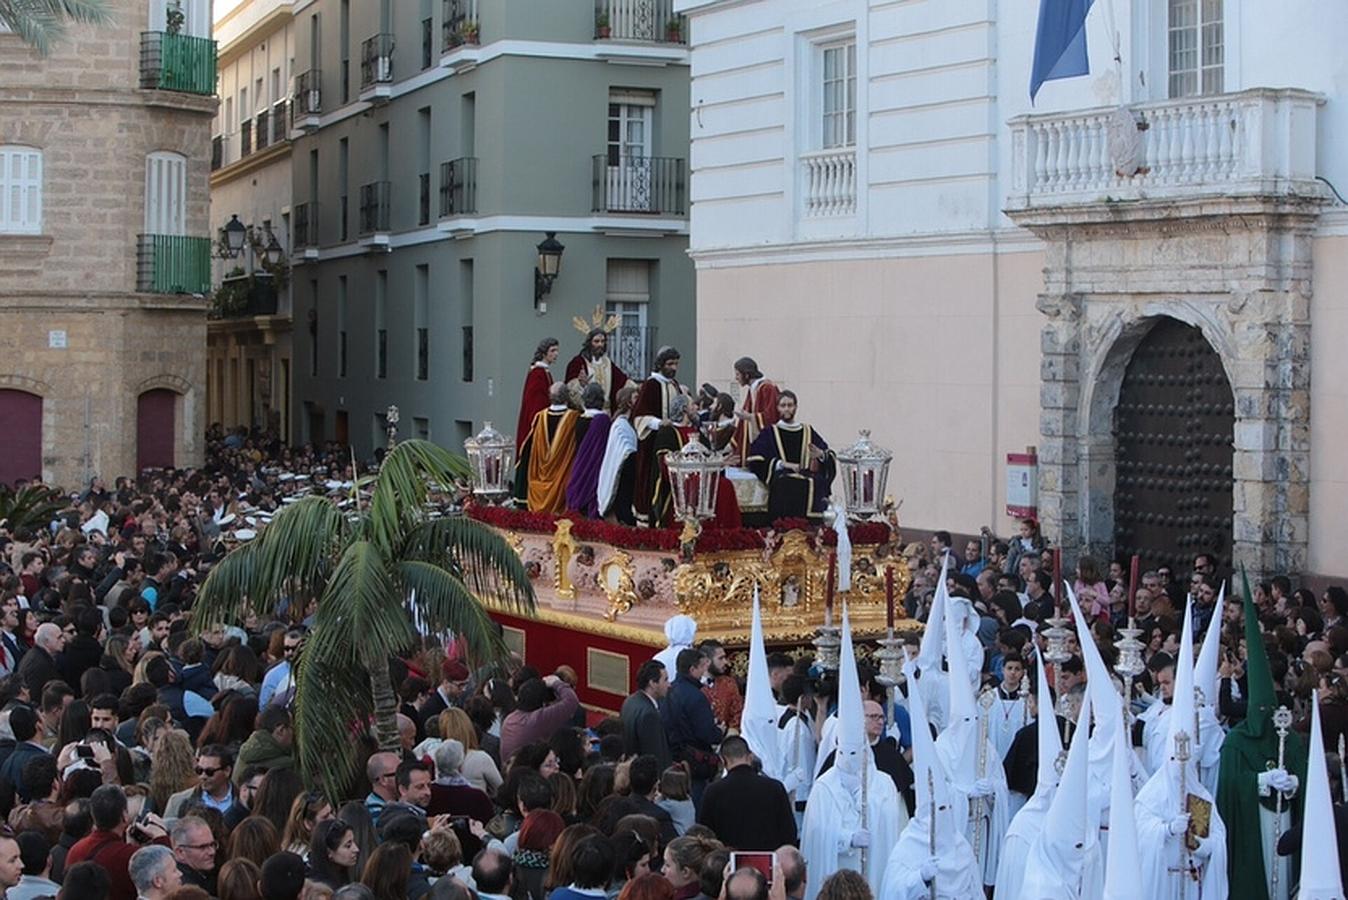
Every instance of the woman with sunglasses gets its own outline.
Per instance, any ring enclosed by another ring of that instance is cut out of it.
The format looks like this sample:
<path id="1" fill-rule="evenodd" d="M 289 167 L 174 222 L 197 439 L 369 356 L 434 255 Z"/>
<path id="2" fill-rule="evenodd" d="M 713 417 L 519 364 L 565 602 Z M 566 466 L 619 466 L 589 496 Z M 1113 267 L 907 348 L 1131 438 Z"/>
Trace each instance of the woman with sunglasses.
<path id="1" fill-rule="evenodd" d="M 320 793 L 312 791 L 295 797 L 286 823 L 282 840 L 282 848 L 307 860 L 313 832 L 316 826 L 334 816 L 333 808 Z"/>
<path id="2" fill-rule="evenodd" d="M 351 882 L 354 868 L 360 856 L 360 848 L 357 843 L 353 829 L 340 819 L 330 819 L 317 825 L 312 836 L 309 849 L 309 878 L 326 885 L 335 890 Z"/>

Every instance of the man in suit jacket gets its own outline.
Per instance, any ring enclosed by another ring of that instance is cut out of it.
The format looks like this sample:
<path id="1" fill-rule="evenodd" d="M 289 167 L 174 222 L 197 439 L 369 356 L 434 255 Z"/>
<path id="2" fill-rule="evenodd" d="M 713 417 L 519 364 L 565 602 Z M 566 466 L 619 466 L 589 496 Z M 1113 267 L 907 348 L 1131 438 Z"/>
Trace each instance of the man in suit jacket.
<path id="1" fill-rule="evenodd" d="M 641 755 L 631 761 L 629 772 L 630 793 L 609 806 L 601 826 L 605 833 L 612 833 L 618 821 L 626 815 L 637 814 L 654 819 L 660 827 L 661 844 L 666 845 L 678 836 L 671 814 L 655 802 L 661 771 L 654 757 L 650 755 Z"/>
<path id="2" fill-rule="evenodd" d="M 671 764 L 672 758 L 658 704 L 667 695 L 670 684 L 667 670 L 660 661 L 652 659 L 642 664 L 637 673 L 637 691 L 627 698 L 621 707 L 620 718 L 623 730 L 624 754 L 628 756 L 650 755 L 655 758 L 661 772 Z"/>
<path id="3" fill-rule="evenodd" d="M 748 745 L 741 736 L 732 736 L 721 741 L 720 752 L 726 771 L 725 776 L 709 784 L 704 792 L 697 823 L 710 827 L 727 847 L 738 850 L 773 850 L 785 844 L 795 844 L 797 840 L 795 819 L 786 790 L 780 782 L 755 771 Z"/>
<path id="4" fill-rule="evenodd" d="M 39 626 L 34 636 L 35 645 L 26 652 L 21 659 L 18 673 L 22 683 L 28 690 L 31 701 L 35 703 L 40 699 L 43 687 L 50 681 L 58 680 L 60 676 L 56 658 L 64 648 L 65 637 L 61 627 L 49 622 Z"/>

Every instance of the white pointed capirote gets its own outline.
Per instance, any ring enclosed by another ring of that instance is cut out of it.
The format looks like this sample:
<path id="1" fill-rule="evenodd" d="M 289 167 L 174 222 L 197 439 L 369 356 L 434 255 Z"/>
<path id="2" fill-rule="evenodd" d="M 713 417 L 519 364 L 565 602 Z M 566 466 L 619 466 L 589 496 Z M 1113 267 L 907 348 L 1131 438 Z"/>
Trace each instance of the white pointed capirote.
<path id="1" fill-rule="evenodd" d="M 1194 686 L 1202 691 L 1204 705 L 1217 705 L 1218 675 L 1218 666 L 1220 649 L 1225 585 L 1224 581 L 1219 590 L 1216 606 L 1208 624 L 1201 649 L 1195 663 L 1194 674 Z"/>
<path id="2" fill-rule="evenodd" d="M 1137 876 L 1140 866 L 1129 755 L 1131 750 L 1126 741 L 1120 740 L 1114 746 L 1109 814 L 1109 840 L 1103 894 L 1103 900 L 1143 900 L 1145 893 Z"/>
<path id="3" fill-rule="evenodd" d="M 932 604 L 920 644 L 917 664 L 924 673 L 929 670 L 939 670 L 946 640 L 945 630 L 948 566 L 948 555 L 943 558 Z"/>
<path id="4" fill-rule="evenodd" d="M 1186 606 L 1180 643 L 1177 651 L 1172 700 L 1167 737 L 1167 746 L 1173 748 L 1176 735 L 1183 731 L 1192 740 L 1194 736 L 1196 708 L 1194 690 L 1193 623 L 1193 603 Z M 1186 766 L 1186 777 L 1197 778 L 1197 771 L 1192 752 Z"/>
<path id="5" fill-rule="evenodd" d="M 1082 896 L 1082 880 L 1087 861 L 1088 839 L 1097 829 L 1096 823 L 1089 821 L 1089 801 L 1087 787 L 1090 767 L 1088 729 L 1091 718 L 1092 698 L 1089 691 L 1083 698 L 1078 727 L 1075 731 L 1058 787 L 1046 813 L 1043 829 L 1033 843 L 1027 860 L 1020 896 L 1024 900 L 1057 900 Z"/>
<path id="6" fill-rule="evenodd" d="M 1343 900 L 1345 894 L 1342 883 L 1334 814 L 1323 741 L 1318 692 L 1313 705 L 1307 771 L 1307 782 L 1304 806 L 1299 900 Z"/>
<path id="7" fill-rule="evenodd" d="M 750 647 L 745 694 L 745 703 L 741 718 L 740 732 L 761 763 L 763 773 L 780 781 L 784 775 L 777 724 L 778 713 L 770 682 L 762 631 L 759 592 L 759 588 L 756 582 L 753 600 Z"/>
<path id="8" fill-rule="evenodd" d="M 1087 687 L 1095 712 L 1096 726 L 1090 736 L 1089 751 L 1091 777 L 1088 781 L 1091 813 L 1098 825 L 1104 825 L 1110 794 L 1109 786 L 1114 744 L 1122 738 L 1123 724 L 1120 694 L 1095 642 L 1093 635 L 1070 585 L 1064 584 L 1072 611 L 1088 680 Z M 1101 836 L 1095 831 L 1087 839 L 1094 846 Z M 1102 872 L 1097 868 L 1091 871 L 1094 877 L 1102 877 Z"/>
<path id="9" fill-rule="evenodd" d="M 850 782 L 853 777 L 859 779 L 863 765 L 867 765 L 873 759 L 866 738 L 864 713 L 859 679 L 856 664 L 848 609 L 844 604 L 838 677 L 837 738 L 835 765 L 844 775 L 844 782 Z"/>

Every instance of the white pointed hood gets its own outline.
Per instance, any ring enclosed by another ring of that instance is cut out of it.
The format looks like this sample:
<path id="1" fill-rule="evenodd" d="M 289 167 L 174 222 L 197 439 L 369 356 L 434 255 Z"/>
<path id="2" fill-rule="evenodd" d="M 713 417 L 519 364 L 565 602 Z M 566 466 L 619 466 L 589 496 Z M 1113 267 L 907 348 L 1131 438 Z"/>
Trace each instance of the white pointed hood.
<path id="1" fill-rule="evenodd" d="M 1097 822 L 1103 825 L 1103 815 L 1109 804 L 1109 788 L 1113 759 L 1113 745 L 1122 738 L 1123 729 L 1121 699 L 1070 585 L 1065 583 L 1066 591 L 1074 619 L 1087 677 L 1087 688 L 1095 713 L 1097 725 L 1090 737 L 1089 750 L 1091 777 L 1088 781 L 1092 812 Z M 1099 834 L 1092 834 L 1090 841 L 1094 843 Z"/>
<path id="2" fill-rule="evenodd" d="M 946 656 L 949 669 L 947 678 L 948 704 L 946 727 L 941 736 L 942 750 L 949 768 L 949 774 L 957 785 L 970 785 L 977 777 L 979 715 L 967 661 L 962 648 L 962 618 L 947 614 L 945 621 Z"/>
<path id="3" fill-rule="evenodd" d="M 1308 744 L 1309 748 L 1306 791 L 1304 809 L 1299 900 L 1340 900 L 1344 897 L 1337 841 L 1333 839 L 1336 827 L 1325 756 L 1318 693 L 1312 705 L 1312 723 Z"/>
<path id="4" fill-rule="evenodd" d="M 1040 655 L 1036 667 L 1038 685 L 1037 690 L 1037 704 L 1038 714 L 1036 722 L 1038 756 L 1036 789 L 1026 805 L 1046 810 L 1059 783 L 1058 761 L 1063 748 L 1051 691 L 1048 683 L 1044 658 Z"/>
<path id="5" fill-rule="evenodd" d="M 847 607 L 844 603 L 839 665 L 837 724 L 836 728 L 837 742 L 835 763 L 844 784 L 850 789 L 859 789 L 862 766 L 873 765 L 873 758 L 866 739 L 864 713 Z"/>
<path id="6" fill-rule="evenodd" d="M 1081 712 L 1058 788 L 1048 809 L 1041 832 L 1034 842 L 1027 863 L 1022 900 L 1049 900 L 1048 891 L 1056 886 L 1065 887 L 1074 894 L 1079 889 L 1089 844 L 1097 827 L 1089 818 L 1088 782 L 1089 778 L 1089 739 L 1088 734 L 1092 705 L 1089 691 L 1083 699 Z M 1055 893 L 1051 896 L 1056 899 L 1062 895 Z"/>
<path id="7" fill-rule="evenodd" d="M 939 759 L 931 731 L 925 703 L 921 691 L 910 689 L 909 706 L 912 735 L 914 782 L 916 797 L 916 809 L 909 826 L 929 830 L 931 809 L 934 801 L 937 812 L 937 848 L 944 846 L 943 840 L 953 834 L 955 826 L 951 787 L 944 769 Z M 912 676 L 911 661 L 906 670 L 911 682 Z"/>
<path id="8" fill-rule="evenodd" d="M 1173 693 L 1167 736 L 1167 763 L 1165 767 L 1172 780 L 1172 792 L 1178 797 L 1178 784 L 1179 770 L 1175 755 L 1175 738 L 1182 730 L 1190 738 L 1190 757 L 1186 765 L 1186 783 L 1191 786 L 1198 780 L 1196 767 L 1197 743 L 1195 736 L 1195 716 L 1192 602 L 1186 606 L 1181 638 L 1176 660 Z"/>
<path id="9" fill-rule="evenodd" d="M 755 584 L 753 603 L 750 647 L 745 694 L 745 702 L 741 718 L 740 732 L 761 763 L 764 774 L 780 781 L 784 776 L 777 725 L 778 713 L 770 682 L 763 639 L 758 585 Z"/>
<path id="10" fill-rule="evenodd" d="M 947 593 L 948 556 L 943 559 L 932 605 L 921 641 L 917 663 L 923 672 L 941 669 L 941 659 L 945 646 L 945 630 Z"/>
<path id="11" fill-rule="evenodd" d="M 1111 780 L 1108 850 L 1104 886 L 1103 900 L 1143 900 L 1145 892 L 1138 876 L 1141 866 L 1134 810 L 1134 803 L 1129 756 L 1131 749 L 1125 741 L 1121 740 L 1114 744 Z"/>
<path id="12" fill-rule="evenodd" d="M 1220 635 L 1223 616 L 1225 581 L 1219 591 L 1215 609 L 1210 619 L 1201 649 L 1194 667 L 1194 686 L 1202 691 L 1203 705 L 1215 707 L 1218 701 L 1218 666 L 1220 650 Z"/>

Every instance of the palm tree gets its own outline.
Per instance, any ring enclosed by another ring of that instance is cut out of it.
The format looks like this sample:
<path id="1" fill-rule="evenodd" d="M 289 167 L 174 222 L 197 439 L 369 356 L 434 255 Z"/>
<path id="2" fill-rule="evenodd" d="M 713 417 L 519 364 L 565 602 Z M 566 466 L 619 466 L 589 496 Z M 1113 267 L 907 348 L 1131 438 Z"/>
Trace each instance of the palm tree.
<path id="1" fill-rule="evenodd" d="M 387 665 L 390 657 L 407 651 L 419 640 L 409 613 L 415 613 L 431 635 L 451 631 L 465 640 L 476 662 L 502 660 L 507 651 L 481 600 L 491 599 L 523 614 L 534 609 L 534 591 L 521 561 L 502 536 L 462 514 L 432 519 L 426 512 L 432 487 L 467 479 L 467 462 L 426 440 L 407 440 L 387 453 L 377 476 L 358 483 L 346 510 L 327 497 L 309 496 L 283 508 L 255 540 L 233 550 L 209 573 L 194 606 L 192 628 L 202 631 L 217 623 L 240 621 L 246 609 L 269 615 L 283 598 L 300 604 L 317 597 L 319 610 L 300 655 L 296 676 L 295 727 L 300 769 L 308 779 L 334 796 L 358 774 L 357 737 L 372 716 L 380 749 L 397 750 L 396 700 Z M 370 486 L 368 504 L 361 504 L 362 487 Z"/>
<path id="2" fill-rule="evenodd" d="M 71 21 L 88 24 L 103 25 L 112 22 L 112 15 L 105 0 L 0 0 L 0 24 L 37 50 L 40 55 L 46 56 L 54 43 L 64 37 L 67 23 Z"/>

